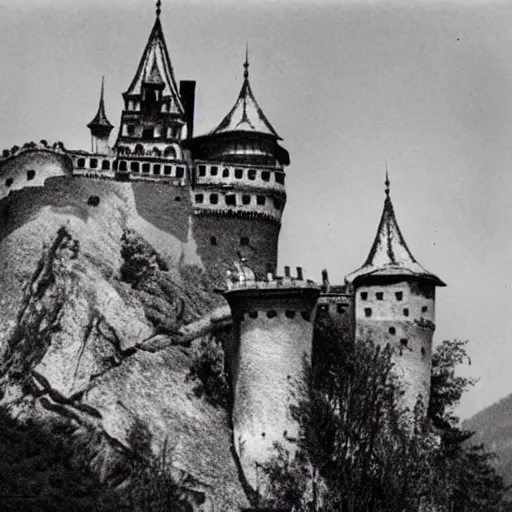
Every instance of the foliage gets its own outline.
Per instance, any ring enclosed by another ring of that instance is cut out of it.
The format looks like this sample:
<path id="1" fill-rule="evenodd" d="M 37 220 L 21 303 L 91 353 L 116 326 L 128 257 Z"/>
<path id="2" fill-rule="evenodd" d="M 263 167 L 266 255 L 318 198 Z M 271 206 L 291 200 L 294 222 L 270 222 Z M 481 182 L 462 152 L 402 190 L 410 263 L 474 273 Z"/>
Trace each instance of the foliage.
<path id="1" fill-rule="evenodd" d="M 32 511 L 67 512 L 71 510 L 76 512 L 92 510 L 102 512 L 120 510 L 118 497 L 85 466 L 78 467 L 72 462 L 73 456 L 70 446 L 66 440 L 69 434 L 66 427 L 53 426 L 53 429 L 40 426 L 31 421 L 22 423 L 11 418 L 5 410 L 0 409 L 0 509 L 4 512 Z"/>
<path id="2" fill-rule="evenodd" d="M 151 435 L 146 425 L 140 421 L 136 421 L 130 432 L 129 444 L 140 458 L 135 462 L 129 484 L 123 495 L 124 504 L 127 509 L 139 512 L 192 512 L 192 508 L 171 474 L 172 465 L 167 440 L 164 445 L 160 458 L 154 458 L 151 452 Z"/>
<path id="3" fill-rule="evenodd" d="M 121 255 L 123 259 L 123 263 L 120 270 L 122 280 L 131 284 L 135 289 L 145 279 L 149 278 L 158 270 L 168 270 L 168 266 L 159 253 L 141 237 L 136 234 L 133 230 L 126 230 L 122 236 Z"/>
<path id="4" fill-rule="evenodd" d="M 209 336 L 202 340 L 196 352 L 187 380 L 193 380 L 197 383 L 193 391 L 197 397 L 205 397 L 211 404 L 225 408 L 229 408 L 231 401 L 231 390 L 228 377 L 225 371 L 224 358 L 224 352 L 221 341 L 217 337 Z"/>
<path id="5" fill-rule="evenodd" d="M 470 434 L 456 428 L 458 420 L 453 411 L 463 393 L 473 381 L 456 376 L 455 368 L 467 360 L 464 341 L 446 342 L 439 346 L 433 357 L 432 394 L 426 420 L 419 404 L 415 411 L 402 410 L 400 406 L 401 389 L 392 371 L 392 354 L 389 347 L 381 348 L 370 340 L 354 344 L 335 328 L 327 316 L 320 311 L 315 334 L 312 366 L 308 368 L 308 384 L 302 393 L 304 397 L 292 412 L 302 427 L 297 456 L 287 460 L 282 451 L 264 468 L 271 490 L 257 505 L 265 506 L 294 507 L 295 511 L 393 512 L 430 509 L 472 512 L 509 510 L 503 499 L 504 483 L 490 465 L 490 455 L 481 447 L 472 447 L 462 443 Z"/>

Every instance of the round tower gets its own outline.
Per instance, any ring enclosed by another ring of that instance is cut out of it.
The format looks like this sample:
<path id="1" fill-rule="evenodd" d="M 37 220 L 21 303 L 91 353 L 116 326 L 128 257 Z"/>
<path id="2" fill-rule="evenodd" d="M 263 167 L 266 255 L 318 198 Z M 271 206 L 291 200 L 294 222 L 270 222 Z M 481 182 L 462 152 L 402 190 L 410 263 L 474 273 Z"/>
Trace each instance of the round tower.
<path id="1" fill-rule="evenodd" d="M 290 407 L 299 397 L 304 381 L 304 363 L 311 357 L 314 313 L 320 289 L 312 281 L 304 281 L 300 267 L 295 278 L 290 277 L 289 267 L 285 267 L 285 277 L 275 279 L 270 273 L 266 281 L 247 279 L 247 273 L 241 272 L 237 282 L 228 281 L 228 288 L 224 294 L 231 308 L 235 327 L 234 345 L 227 349 L 227 360 L 234 395 L 233 420 L 234 446 L 247 482 L 255 489 L 261 489 L 266 477 L 258 472 L 258 464 L 268 461 L 275 454 L 274 443 L 278 442 L 290 451 L 294 451 L 294 441 L 298 434 L 298 425 L 291 416 Z"/>
<path id="2" fill-rule="evenodd" d="M 370 340 L 381 345 L 390 345 L 393 349 L 393 357 L 395 372 L 403 385 L 404 391 L 402 405 L 413 411 L 419 397 L 426 408 L 430 394 L 430 386 L 433 336 L 435 328 L 435 291 L 437 286 L 446 286 L 440 279 L 423 268 L 414 258 L 408 248 L 398 226 L 389 194 L 389 180 L 386 175 L 386 195 L 383 212 L 377 234 L 365 264 L 346 278 L 354 286 L 356 329 L 356 339 L 361 341 Z"/>
<path id="3" fill-rule="evenodd" d="M 280 138 L 255 100 L 249 81 L 249 62 L 246 54 L 243 84 L 235 105 L 217 127 L 209 134 L 191 139 L 183 145 L 191 151 L 194 164 L 192 175 L 194 214 L 193 229 L 198 252 L 207 268 L 216 272 L 223 272 L 222 266 L 229 266 L 240 257 L 248 259 L 257 277 L 263 279 L 269 271 L 275 272 L 277 264 L 278 239 L 284 207 L 286 202 L 285 181 L 285 166 L 289 165 L 289 153 L 279 145 Z"/>

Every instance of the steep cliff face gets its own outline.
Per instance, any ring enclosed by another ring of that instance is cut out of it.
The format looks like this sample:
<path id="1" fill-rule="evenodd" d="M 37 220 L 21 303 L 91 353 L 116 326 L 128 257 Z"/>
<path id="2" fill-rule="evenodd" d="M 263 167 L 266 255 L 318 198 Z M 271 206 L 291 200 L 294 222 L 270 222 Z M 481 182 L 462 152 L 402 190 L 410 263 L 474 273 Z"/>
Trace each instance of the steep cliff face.
<path id="1" fill-rule="evenodd" d="M 29 417 L 43 423 L 65 419 L 74 429 L 74 441 L 103 480 L 121 487 L 130 478 L 130 457 L 160 454 L 166 445 L 170 448 L 175 476 L 198 510 L 238 510 L 247 504 L 232 451 L 232 437 L 228 412 L 194 396 L 194 383 L 187 379 L 193 359 L 195 346 L 229 321 L 229 308 L 212 291 L 214 283 L 194 264 L 193 247 L 187 256 L 187 242 L 149 225 L 134 207 L 133 191 L 118 184 L 84 179 L 55 178 L 42 188 L 13 193 L 1 206 L 3 214 L 0 235 L 0 404 L 21 420 Z M 152 243 L 143 245 L 140 233 Z M 99 198 L 99 204 L 88 201 L 91 196 Z"/>

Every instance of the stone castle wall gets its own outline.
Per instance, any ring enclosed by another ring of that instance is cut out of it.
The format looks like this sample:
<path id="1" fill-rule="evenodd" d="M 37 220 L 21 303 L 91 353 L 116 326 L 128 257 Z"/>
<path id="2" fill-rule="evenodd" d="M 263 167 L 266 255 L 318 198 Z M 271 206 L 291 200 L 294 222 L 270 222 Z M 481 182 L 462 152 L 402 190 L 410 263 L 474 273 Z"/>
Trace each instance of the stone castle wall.
<path id="1" fill-rule="evenodd" d="M 265 475 L 258 470 L 258 464 L 266 462 L 275 454 L 274 443 L 278 442 L 293 453 L 298 432 L 298 423 L 291 417 L 290 407 L 299 398 L 304 382 L 304 364 L 311 356 L 315 304 L 318 296 L 318 290 L 310 289 L 304 294 L 298 291 L 282 290 L 282 294 L 265 293 L 265 290 L 249 291 L 243 296 L 226 294 L 232 310 L 235 327 L 235 345 L 229 353 L 232 383 L 234 393 L 233 422 L 234 445 L 247 481 L 255 490 L 265 485 Z"/>
<path id="2" fill-rule="evenodd" d="M 370 339 L 382 345 L 388 344 L 393 348 L 394 356 L 395 372 L 404 386 L 405 393 L 402 405 L 413 409 L 420 394 L 426 406 L 430 391 L 430 379 L 434 325 L 435 289 L 431 284 L 421 285 L 416 282 L 404 281 L 392 284 L 365 286 L 358 287 L 355 294 L 356 322 L 356 339 L 361 340 Z"/>

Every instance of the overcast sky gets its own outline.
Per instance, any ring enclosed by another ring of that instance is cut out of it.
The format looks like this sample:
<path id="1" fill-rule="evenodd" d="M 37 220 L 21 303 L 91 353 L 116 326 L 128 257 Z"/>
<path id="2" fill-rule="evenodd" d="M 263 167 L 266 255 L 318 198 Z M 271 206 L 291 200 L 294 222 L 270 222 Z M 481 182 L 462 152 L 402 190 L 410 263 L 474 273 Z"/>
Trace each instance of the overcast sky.
<path id="1" fill-rule="evenodd" d="M 271 0 L 245 1 L 163 0 L 162 21 L 176 78 L 197 80 L 196 135 L 211 130 L 231 108 L 241 87 L 246 40 L 250 48 L 250 78 L 254 94 L 292 156 L 287 179 L 288 198 L 280 240 L 280 265 L 304 266 L 308 277 L 319 280 L 322 267 L 328 267 L 331 282 L 339 282 L 364 262 L 376 231 L 384 200 L 384 165 L 387 157 L 391 181 L 391 194 L 400 227 L 415 258 L 449 285 L 438 292 L 436 341 L 455 338 L 469 339 L 473 363 L 469 371 L 481 380 L 460 406 L 464 418 L 512 391 L 512 301 L 511 297 L 512 153 L 512 3 L 479 1 L 439 2 L 426 1 L 338 2 Z M 117 130 L 122 103 L 120 94 L 128 88 L 155 18 L 154 0 L 0 0 L 0 149 L 32 140 L 64 141 L 67 147 L 89 149 L 88 123 L 96 113 L 101 77 L 105 74 L 107 115 Z"/>

